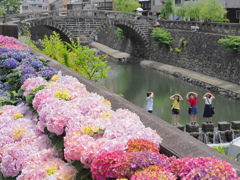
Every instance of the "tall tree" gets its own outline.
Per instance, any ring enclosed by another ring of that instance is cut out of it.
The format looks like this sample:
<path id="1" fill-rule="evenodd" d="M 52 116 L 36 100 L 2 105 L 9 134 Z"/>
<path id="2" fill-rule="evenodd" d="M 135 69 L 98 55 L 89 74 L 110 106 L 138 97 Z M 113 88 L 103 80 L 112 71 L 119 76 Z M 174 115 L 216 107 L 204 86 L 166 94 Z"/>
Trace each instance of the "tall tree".
<path id="1" fill-rule="evenodd" d="M 219 2 L 219 0 L 206 0 L 203 4 L 202 8 L 201 6 L 200 15 L 200 19 L 202 19 L 204 21 L 212 21 L 214 20 L 223 18 L 224 16 L 227 12 L 222 6 Z"/>
<path id="2" fill-rule="evenodd" d="M 134 9 L 141 7 L 140 2 L 139 4 L 137 0 L 114 0 L 114 10 L 116 11 L 129 12 L 133 12 Z"/>
<path id="3" fill-rule="evenodd" d="M 162 8 L 160 10 L 160 14 L 161 12 L 160 16 L 165 19 L 166 19 L 170 16 L 169 15 L 174 13 L 174 11 L 173 0 L 167 0 L 164 4 Z"/>
<path id="4" fill-rule="evenodd" d="M 195 20 L 199 20 L 200 16 L 200 11 L 204 3 L 203 1 L 198 1 L 196 2 L 192 2 L 188 5 L 187 6 L 186 10 L 187 8 L 187 10 L 185 14 L 186 19 L 187 18 L 190 18 Z"/>
<path id="5" fill-rule="evenodd" d="M 19 4 L 18 0 L 3 0 L 2 3 L 5 9 L 5 12 L 8 14 L 16 14 L 20 12 L 20 2 Z"/>
<path id="6" fill-rule="evenodd" d="M 181 6 L 181 7 L 176 9 L 176 15 L 181 18 L 182 18 L 186 17 L 186 13 L 188 8 L 188 6 Z"/>
<path id="7" fill-rule="evenodd" d="M 2 5 L 0 5 L 0 16 L 3 16 L 4 10 L 4 6 Z"/>

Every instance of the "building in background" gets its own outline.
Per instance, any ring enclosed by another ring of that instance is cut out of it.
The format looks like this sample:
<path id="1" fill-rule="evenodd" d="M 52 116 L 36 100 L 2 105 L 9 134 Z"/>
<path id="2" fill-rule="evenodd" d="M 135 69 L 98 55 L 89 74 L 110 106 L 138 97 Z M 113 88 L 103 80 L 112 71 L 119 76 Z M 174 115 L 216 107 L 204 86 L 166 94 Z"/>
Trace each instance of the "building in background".
<path id="1" fill-rule="evenodd" d="M 49 11 L 50 9 L 50 3 L 54 1 L 55 0 L 22 0 L 18 2 L 22 3 L 21 4 L 20 9 L 20 13 L 39 12 Z"/>

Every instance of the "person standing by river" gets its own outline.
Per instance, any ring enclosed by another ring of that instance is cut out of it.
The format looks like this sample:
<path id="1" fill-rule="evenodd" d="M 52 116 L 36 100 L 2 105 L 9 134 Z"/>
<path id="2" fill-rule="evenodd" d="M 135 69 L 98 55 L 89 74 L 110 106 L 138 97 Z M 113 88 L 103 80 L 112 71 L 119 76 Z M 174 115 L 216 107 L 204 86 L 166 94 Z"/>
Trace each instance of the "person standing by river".
<path id="1" fill-rule="evenodd" d="M 146 110 L 150 113 L 152 113 L 153 109 L 153 99 L 154 93 L 152 92 L 147 92 L 147 96 L 146 101 L 147 101 Z"/>
<path id="2" fill-rule="evenodd" d="M 206 118 L 206 122 L 208 123 L 212 123 L 212 119 L 213 111 L 212 106 L 213 108 L 212 104 L 212 100 L 216 98 L 212 95 L 212 94 L 208 92 L 209 93 L 206 93 L 203 97 L 203 98 L 205 101 L 205 106 L 203 116 L 203 118 Z"/>
<path id="3" fill-rule="evenodd" d="M 197 119 L 198 110 L 197 103 L 198 94 L 194 92 L 188 92 L 186 96 L 186 98 L 189 102 L 191 107 L 190 116 L 190 120 L 192 125 L 196 125 Z"/>
<path id="4" fill-rule="evenodd" d="M 178 121 L 179 121 L 180 106 L 179 102 L 183 100 L 184 99 L 180 96 L 182 95 L 176 94 L 173 95 L 169 98 L 173 101 L 172 103 L 171 110 L 172 108 L 172 113 L 173 125 L 179 125 Z"/>

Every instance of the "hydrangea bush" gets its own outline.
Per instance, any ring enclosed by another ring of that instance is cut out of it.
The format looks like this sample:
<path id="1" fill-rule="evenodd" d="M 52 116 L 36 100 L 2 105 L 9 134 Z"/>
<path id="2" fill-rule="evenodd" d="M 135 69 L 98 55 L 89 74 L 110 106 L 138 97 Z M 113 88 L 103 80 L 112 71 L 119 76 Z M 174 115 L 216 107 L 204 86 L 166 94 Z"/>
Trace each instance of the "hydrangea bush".
<path id="1" fill-rule="evenodd" d="M 14 39 L 0 36 L 0 43 L 9 45 L 4 47 L 0 46 L 0 64 L 1 68 L 0 75 L 1 97 L 5 96 L 11 100 L 15 97 L 6 96 L 7 93 L 13 93 L 11 82 L 13 81 L 20 84 L 14 88 L 15 93 L 21 93 L 21 101 L 17 101 L 11 105 L 3 105 L 0 109 L 0 170 L 4 178 L 13 178 L 19 180 L 50 180 L 54 179 L 61 180 L 88 179 L 104 180 L 109 179 L 155 180 L 192 179 L 217 179 L 233 180 L 238 179 L 236 172 L 229 163 L 213 158 L 182 158 L 168 157 L 159 153 L 160 146 L 162 139 L 153 129 L 144 126 L 137 114 L 125 109 L 112 110 L 110 102 L 100 95 L 87 91 L 86 87 L 75 78 L 70 76 L 57 76 L 57 71 L 49 67 L 45 67 L 40 58 L 30 54 L 27 48 L 15 48 L 18 41 Z"/>

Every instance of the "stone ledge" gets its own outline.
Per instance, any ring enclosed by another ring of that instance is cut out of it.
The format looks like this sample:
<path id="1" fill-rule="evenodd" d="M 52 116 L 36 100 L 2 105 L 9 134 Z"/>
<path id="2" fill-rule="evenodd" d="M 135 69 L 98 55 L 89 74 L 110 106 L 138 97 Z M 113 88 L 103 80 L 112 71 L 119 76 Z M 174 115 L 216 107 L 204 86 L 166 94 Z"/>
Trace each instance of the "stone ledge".
<path id="1" fill-rule="evenodd" d="M 128 109 L 133 112 L 137 114 L 145 125 L 155 130 L 163 139 L 163 141 L 160 147 L 160 152 L 165 154 L 169 156 L 173 155 L 179 158 L 192 156 L 193 157 L 215 157 L 219 159 L 224 160 L 230 163 L 237 171 L 240 176 L 240 164 L 226 156 L 217 152 L 212 148 L 203 143 L 184 132 L 157 117 L 156 116 L 146 112 L 145 110 L 135 105 L 123 98 L 89 80 L 56 61 L 41 53 L 31 48 L 30 49 L 35 55 L 44 57 L 50 60 L 49 66 L 53 67 L 57 70 L 62 70 L 65 74 L 73 76 L 77 78 L 81 83 L 85 84 L 87 90 L 91 92 L 95 92 L 104 97 L 110 101 L 112 105 L 112 109 L 115 110 L 120 108 L 124 109 Z"/>

